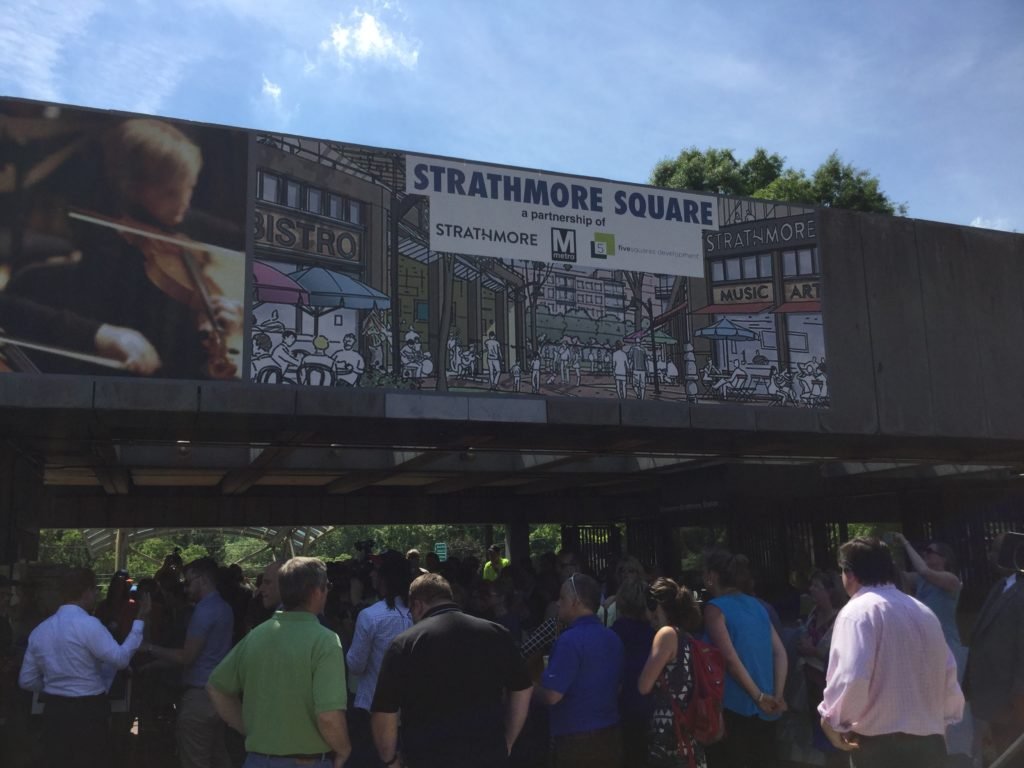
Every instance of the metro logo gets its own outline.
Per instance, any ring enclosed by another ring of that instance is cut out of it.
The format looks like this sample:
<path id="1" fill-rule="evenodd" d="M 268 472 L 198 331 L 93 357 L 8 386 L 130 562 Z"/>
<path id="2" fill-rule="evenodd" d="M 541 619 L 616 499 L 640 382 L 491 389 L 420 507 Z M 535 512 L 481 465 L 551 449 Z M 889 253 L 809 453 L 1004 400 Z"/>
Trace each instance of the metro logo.
<path id="1" fill-rule="evenodd" d="M 576 233 L 576 229 L 554 228 L 554 226 L 551 230 L 552 261 L 575 263 L 577 260 Z"/>

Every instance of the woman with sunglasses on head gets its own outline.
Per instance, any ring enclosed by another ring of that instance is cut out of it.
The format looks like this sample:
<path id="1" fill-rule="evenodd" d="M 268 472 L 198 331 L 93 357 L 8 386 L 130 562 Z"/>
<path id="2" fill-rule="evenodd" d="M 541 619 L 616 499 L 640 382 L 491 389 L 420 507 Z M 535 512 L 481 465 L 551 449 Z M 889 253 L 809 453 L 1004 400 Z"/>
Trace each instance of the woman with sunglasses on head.
<path id="1" fill-rule="evenodd" d="M 956 571 L 958 565 L 955 551 L 949 545 L 939 542 L 931 542 L 919 553 L 902 533 L 893 533 L 893 543 L 902 547 L 913 570 L 902 573 L 905 589 L 932 610 L 940 622 L 947 644 L 957 663 L 957 682 L 962 685 L 968 650 L 961 643 L 956 617 L 957 606 L 962 587 L 962 583 Z M 973 736 L 970 715 L 966 711 L 963 720 L 946 729 L 947 750 L 950 755 L 971 754 Z"/>
<path id="2" fill-rule="evenodd" d="M 775 743 L 775 721 L 787 708 L 783 695 L 788 668 L 787 653 L 764 608 L 757 599 L 745 593 L 750 585 L 751 574 L 749 560 L 744 556 L 719 549 L 707 553 L 704 562 L 704 583 L 712 597 L 704 609 L 705 628 L 710 640 L 723 654 L 727 671 L 723 709 L 726 737 L 708 749 L 710 768 L 772 768 L 778 764 Z"/>
<path id="3" fill-rule="evenodd" d="M 691 592 L 670 579 L 658 577 L 647 590 L 646 605 L 649 618 L 656 631 L 649 656 L 640 674 L 637 686 L 640 693 L 645 695 L 653 692 L 653 712 L 648 733 L 647 765 L 660 768 L 684 768 L 690 765 L 691 753 L 698 768 L 706 768 L 707 764 L 703 747 L 691 738 L 688 744 L 679 745 L 673 723 L 673 698 L 677 702 L 679 709 L 685 712 L 693 693 L 693 665 L 688 633 L 699 629 L 702 617 Z"/>

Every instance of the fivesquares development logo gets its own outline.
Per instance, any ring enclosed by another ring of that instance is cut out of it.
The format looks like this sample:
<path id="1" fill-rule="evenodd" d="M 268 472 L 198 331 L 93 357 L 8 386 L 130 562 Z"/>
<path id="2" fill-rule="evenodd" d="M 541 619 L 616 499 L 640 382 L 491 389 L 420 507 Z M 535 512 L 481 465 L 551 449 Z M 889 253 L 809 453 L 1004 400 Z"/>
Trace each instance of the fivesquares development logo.
<path id="1" fill-rule="evenodd" d="M 551 228 L 552 261 L 561 262 L 573 263 L 577 262 L 576 230 L 572 229 L 558 228 Z"/>
<path id="2" fill-rule="evenodd" d="M 610 256 L 614 256 L 616 248 L 615 239 L 615 235 L 611 233 L 606 233 L 596 232 L 591 245 L 591 257 L 597 259 L 606 259 Z"/>

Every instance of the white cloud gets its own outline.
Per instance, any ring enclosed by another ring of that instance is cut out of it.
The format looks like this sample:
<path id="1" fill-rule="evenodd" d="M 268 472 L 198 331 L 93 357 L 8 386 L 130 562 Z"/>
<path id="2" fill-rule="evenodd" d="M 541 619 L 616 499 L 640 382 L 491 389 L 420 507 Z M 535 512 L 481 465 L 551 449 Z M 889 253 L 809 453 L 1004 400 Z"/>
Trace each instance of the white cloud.
<path id="1" fill-rule="evenodd" d="M 263 80 L 262 93 L 267 96 L 276 104 L 280 104 L 280 100 L 282 91 L 281 86 L 272 82 L 264 75 Z"/>
<path id="2" fill-rule="evenodd" d="M 6 9 L 0 16 L 0 83 L 3 91 L 36 99 L 59 101 L 63 98 L 60 69 L 66 62 L 67 48 L 83 37 L 91 19 L 102 9 L 102 0 L 82 0 L 72 3 L 55 3 L 42 0 L 35 0 Z"/>
<path id="3" fill-rule="evenodd" d="M 1008 218 L 1000 217 L 989 218 L 981 216 L 977 216 L 970 221 L 970 226 L 996 230 L 1009 231 L 1016 231 L 1011 222 Z"/>
<path id="4" fill-rule="evenodd" d="M 393 33 L 383 21 L 373 14 L 356 9 L 350 15 L 350 24 L 336 23 L 332 25 L 330 38 L 321 42 L 321 50 L 335 52 L 340 63 L 347 64 L 358 61 L 375 61 L 388 64 L 395 64 L 408 69 L 416 68 L 419 55 L 419 44 L 408 40 L 400 33 Z M 388 6 L 384 5 L 382 10 L 387 10 Z"/>

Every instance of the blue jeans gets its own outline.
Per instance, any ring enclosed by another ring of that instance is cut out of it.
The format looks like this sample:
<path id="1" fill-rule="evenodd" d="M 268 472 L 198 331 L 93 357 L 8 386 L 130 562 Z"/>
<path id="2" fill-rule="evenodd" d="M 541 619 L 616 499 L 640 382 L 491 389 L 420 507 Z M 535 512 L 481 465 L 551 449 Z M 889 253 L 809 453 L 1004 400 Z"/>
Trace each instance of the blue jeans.
<path id="1" fill-rule="evenodd" d="M 314 760 L 274 756 L 255 753 L 247 753 L 243 768 L 332 768 L 333 762 L 331 758 L 327 756 Z"/>

